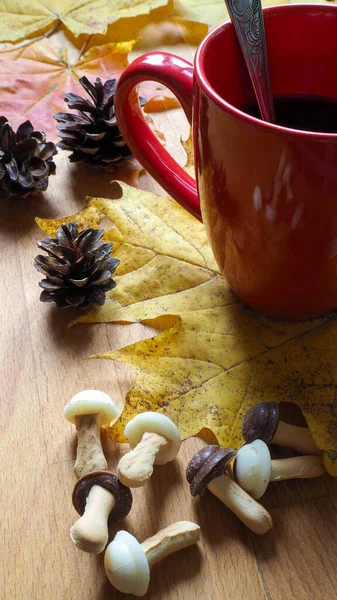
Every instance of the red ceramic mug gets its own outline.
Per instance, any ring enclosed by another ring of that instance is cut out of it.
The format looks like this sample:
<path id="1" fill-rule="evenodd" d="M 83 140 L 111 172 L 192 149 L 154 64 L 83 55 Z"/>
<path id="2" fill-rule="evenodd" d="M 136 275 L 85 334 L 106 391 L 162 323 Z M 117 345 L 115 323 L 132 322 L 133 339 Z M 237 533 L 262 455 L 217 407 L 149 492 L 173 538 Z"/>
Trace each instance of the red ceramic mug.
<path id="1" fill-rule="evenodd" d="M 231 22 L 226 22 L 209 33 L 197 50 L 194 66 L 174 55 L 163 53 L 150 53 L 134 61 L 124 72 L 119 80 L 115 99 L 117 116 L 123 136 L 139 161 L 173 198 L 204 222 L 209 240 L 219 267 L 234 291 L 251 307 L 270 316 L 301 319 L 311 318 L 328 312 L 337 307 L 337 134 L 300 131 L 266 123 L 239 110 L 247 103 L 255 98 Z M 272 89 L 275 96 L 299 94 L 316 95 L 337 99 L 337 7 L 328 5 L 284 5 L 264 9 L 265 24 Z M 183 170 L 161 145 L 146 123 L 139 108 L 136 87 L 143 80 L 154 80 L 168 86 L 180 101 L 193 130 L 196 182 Z"/>

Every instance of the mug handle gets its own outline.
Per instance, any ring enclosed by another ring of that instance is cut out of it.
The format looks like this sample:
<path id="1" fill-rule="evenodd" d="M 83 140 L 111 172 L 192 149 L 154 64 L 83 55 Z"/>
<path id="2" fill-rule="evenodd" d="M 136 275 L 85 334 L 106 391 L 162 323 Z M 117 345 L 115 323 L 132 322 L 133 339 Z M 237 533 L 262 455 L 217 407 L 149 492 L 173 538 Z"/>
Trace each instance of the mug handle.
<path id="1" fill-rule="evenodd" d="M 165 190 L 172 197 L 192 214 L 201 221 L 201 215 L 196 183 L 194 179 L 184 171 L 173 158 L 164 148 L 148 125 L 139 105 L 137 87 L 140 82 L 148 80 L 156 81 L 168 87 L 176 96 L 181 104 L 189 123 L 192 124 L 193 80 L 193 65 L 177 56 L 167 53 L 148 53 L 136 59 L 126 68 L 119 79 L 115 94 L 115 109 L 119 127 L 126 142 L 135 156 L 144 167 Z"/>

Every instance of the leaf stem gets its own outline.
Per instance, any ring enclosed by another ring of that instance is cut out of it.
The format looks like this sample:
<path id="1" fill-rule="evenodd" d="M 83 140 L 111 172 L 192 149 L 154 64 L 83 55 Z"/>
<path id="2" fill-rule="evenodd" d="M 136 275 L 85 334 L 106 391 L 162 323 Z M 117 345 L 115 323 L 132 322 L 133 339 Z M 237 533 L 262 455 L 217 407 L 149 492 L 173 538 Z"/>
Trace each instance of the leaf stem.
<path id="1" fill-rule="evenodd" d="M 78 56 L 76 60 L 76 64 L 77 63 L 85 52 L 90 41 L 92 37 L 92 35 L 89 35 L 87 39 L 86 39 L 79 52 Z"/>

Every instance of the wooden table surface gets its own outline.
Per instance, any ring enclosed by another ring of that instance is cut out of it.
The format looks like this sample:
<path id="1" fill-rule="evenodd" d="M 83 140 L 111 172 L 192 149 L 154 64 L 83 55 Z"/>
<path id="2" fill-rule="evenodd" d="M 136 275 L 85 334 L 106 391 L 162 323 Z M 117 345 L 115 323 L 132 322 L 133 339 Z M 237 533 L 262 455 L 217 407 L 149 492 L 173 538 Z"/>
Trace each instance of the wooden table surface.
<path id="1" fill-rule="evenodd" d="M 86 194 L 107 197 L 116 197 L 119 188 L 110 184 L 111 175 L 99 175 L 83 167 L 69 165 L 65 153 L 60 152 L 56 159 L 58 170 L 43 198 L 7 202 L 2 208 L 0 226 L 1 264 L 1 407 L 3 418 L 0 441 L 1 459 L 0 509 L 1 513 L 1 544 L 0 597 L 4 600 L 101 600 L 129 598 L 112 589 L 104 574 L 103 557 L 86 554 L 77 549 L 70 540 L 69 530 L 77 515 L 70 502 L 74 482 L 75 430 L 63 417 L 63 407 L 75 392 L 87 388 L 97 388 L 109 393 L 121 406 L 126 392 L 133 380 L 132 370 L 118 363 L 100 360 L 85 360 L 91 354 L 123 346 L 153 334 L 153 329 L 140 325 L 83 325 L 67 330 L 67 323 L 77 314 L 57 310 L 53 305 L 40 303 L 38 282 L 41 277 L 33 267 L 33 258 L 38 253 L 35 241 L 43 236 L 34 222 L 34 216 L 50 218 L 71 214 L 83 206 Z M 204 443 L 199 439 L 191 439 L 183 443 L 178 459 L 165 467 L 157 467 L 149 485 L 135 491 L 132 511 L 121 527 L 131 532 L 141 541 L 175 520 L 192 519 L 201 525 L 201 543 L 170 557 L 153 568 L 150 586 L 146 598 L 153 600 L 187 600 L 209 598 L 216 600 L 332 600 L 337 598 L 337 482 L 327 476 L 315 480 L 286 482 L 270 485 L 262 502 L 271 513 L 274 523 L 273 531 L 262 537 L 254 536 L 210 493 L 202 499 L 192 499 L 184 477 L 185 467 L 190 457 Z M 156 123 L 166 134 L 168 148 L 182 161 L 184 154 L 179 143 L 180 132 L 187 133 L 188 127 L 180 109 L 157 115 Z M 116 445 L 104 438 L 110 468 L 114 470 L 126 446 Z M 141 178 L 141 188 L 159 191 L 158 187 L 148 175 Z M 191 49 L 178 47 L 173 49 L 188 58 Z M 112 538 L 118 528 L 111 530 Z"/>

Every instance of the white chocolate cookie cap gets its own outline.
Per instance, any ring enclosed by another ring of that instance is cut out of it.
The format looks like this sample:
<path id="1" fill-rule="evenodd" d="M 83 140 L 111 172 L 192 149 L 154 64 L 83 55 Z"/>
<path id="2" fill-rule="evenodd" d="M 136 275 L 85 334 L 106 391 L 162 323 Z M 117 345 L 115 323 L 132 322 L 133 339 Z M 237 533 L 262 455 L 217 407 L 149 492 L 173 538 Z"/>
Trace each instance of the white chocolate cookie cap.
<path id="1" fill-rule="evenodd" d="M 132 448 L 135 448 L 141 440 L 144 433 L 155 433 L 164 437 L 170 442 L 160 450 L 156 456 L 155 465 L 162 465 L 173 460 L 177 455 L 179 451 L 181 442 L 179 430 L 170 418 L 158 412 L 145 412 L 137 415 L 131 420 L 127 424 L 124 431 L 124 435 L 128 440 Z"/>
<path id="2" fill-rule="evenodd" d="M 118 416 L 119 412 L 117 407 L 108 394 L 98 390 L 84 390 L 74 395 L 64 409 L 64 415 L 66 419 L 75 424 L 75 420 L 76 416 L 91 414 L 101 414 L 101 426 L 107 425 Z"/>
<path id="3" fill-rule="evenodd" d="M 136 538 L 126 531 L 121 530 L 116 535 L 114 539 L 107 547 L 104 558 L 104 566 L 106 574 L 111 584 L 119 591 L 139 596 L 143 596 L 147 591 L 150 580 L 150 568 L 144 551 Z"/>
<path id="4" fill-rule="evenodd" d="M 255 499 L 261 498 L 267 488 L 270 479 L 271 471 L 271 458 L 268 446 L 261 440 L 257 439 L 249 444 L 244 445 L 238 452 L 235 459 L 234 468 L 234 473 L 237 483 L 249 494 Z"/>

